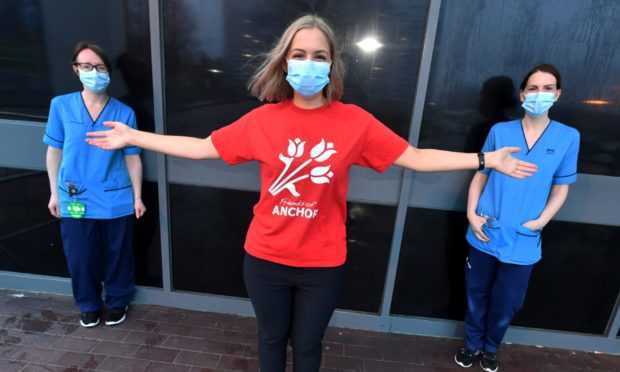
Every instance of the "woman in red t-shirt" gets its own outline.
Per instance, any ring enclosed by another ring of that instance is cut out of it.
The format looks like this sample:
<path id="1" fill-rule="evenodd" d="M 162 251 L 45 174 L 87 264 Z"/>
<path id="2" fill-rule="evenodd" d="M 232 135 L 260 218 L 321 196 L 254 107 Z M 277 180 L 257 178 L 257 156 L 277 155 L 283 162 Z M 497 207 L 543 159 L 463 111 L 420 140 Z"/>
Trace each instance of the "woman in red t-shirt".
<path id="1" fill-rule="evenodd" d="M 532 164 L 517 160 L 510 155 L 517 148 L 505 148 L 484 154 L 464 153 L 414 148 L 361 108 L 339 102 L 343 92 L 343 68 L 331 27 L 320 17 L 308 15 L 295 20 L 286 30 L 249 82 L 250 91 L 260 99 L 275 103 L 264 105 L 248 113 L 235 122 L 216 131 L 206 138 L 167 136 L 138 131 L 117 122 L 106 123 L 112 130 L 89 133 L 88 143 L 106 149 L 136 146 L 174 156 L 193 159 L 222 159 L 230 165 L 257 160 L 261 166 L 261 192 L 245 242 L 244 280 L 258 321 L 260 369 L 264 371 L 285 371 L 286 347 L 289 339 L 293 350 L 294 371 L 318 371 L 320 364 L 324 332 L 339 300 L 343 281 L 343 267 L 346 255 L 345 218 L 349 168 L 353 165 L 369 167 L 382 172 L 392 164 L 424 172 L 491 168 L 517 178 L 529 177 L 537 168 Z"/>

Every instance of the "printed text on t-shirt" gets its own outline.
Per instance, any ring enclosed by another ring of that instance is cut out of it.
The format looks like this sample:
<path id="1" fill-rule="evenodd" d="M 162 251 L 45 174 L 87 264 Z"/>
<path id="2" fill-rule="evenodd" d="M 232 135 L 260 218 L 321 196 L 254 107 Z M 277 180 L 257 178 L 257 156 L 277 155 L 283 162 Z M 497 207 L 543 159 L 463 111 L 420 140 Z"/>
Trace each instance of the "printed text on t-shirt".
<path id="1" fill-rule="evenodd" d="M 318 213 L 317 202 L 293 201 L 286 198 L 282 198 L 278 204 L 274 206 L 272 213 L 274 215 L 293 217 L 301 217 L 309 219 L 315 218 Z"/>

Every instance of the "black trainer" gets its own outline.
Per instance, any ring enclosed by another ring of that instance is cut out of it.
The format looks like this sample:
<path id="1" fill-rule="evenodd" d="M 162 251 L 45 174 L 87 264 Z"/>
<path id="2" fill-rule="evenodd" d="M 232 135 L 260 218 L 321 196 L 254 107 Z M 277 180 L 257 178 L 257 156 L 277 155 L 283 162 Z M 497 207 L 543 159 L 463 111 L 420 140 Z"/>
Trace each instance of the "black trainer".
<path id="1" fill-rule="evenodd" d="M 110 326 L 115 325 L 122 323 L 125 319 L 128 306 L 124 306 L 126 307 L 120 307 L 110 308 L 108 312 L 106 321 L 106 325 Z"/>
<path id="2" fill-rule="evenodd" d="M 99 311 L 93 311 L 91 312 L 82 312 L 80 316 L 80 325 L 87 328 L 93 327 L 98 325 L 99 323 Z"/>
<path id="3" fill-rule="evenodd" d="M 483 370 L 489 372 L 494 372 L 498 371 L 498 362 L 495 353 L 487 352 L 483 352 L 482 357 L 480 361 L 480 365 Z"/>
<path id="4" fill-rule="evenodd" d="M 462 348 L 454 357 L 455 362 L 461 367 L 468 368 L 472 366 L 476 358 L 480 353 L 480 351 L 474 351 L 466 348 Z"/>

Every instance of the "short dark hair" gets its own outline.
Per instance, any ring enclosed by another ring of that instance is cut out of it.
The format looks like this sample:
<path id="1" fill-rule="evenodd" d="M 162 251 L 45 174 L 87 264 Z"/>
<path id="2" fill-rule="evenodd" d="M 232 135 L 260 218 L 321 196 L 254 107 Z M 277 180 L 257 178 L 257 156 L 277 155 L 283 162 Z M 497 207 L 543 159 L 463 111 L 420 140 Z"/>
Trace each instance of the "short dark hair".
<path id="1" fill-rule="evenodd" d="M 79 41 L 76 45 L 72 57 L 72 63 L 77 63 L 76 59 L 79 53 L 84 50 L 88 49 L 92 51 L 99 56 L 107 68 L 110 73 L 112 70 L 112 64 L 111 60 L 105 52 L 103 48 L 97 44 L 87 41 Z"/>
<path id="2" fill-rule="evenodd" d="M 528 72 L 521 83 L 520 90 L 523 91 L 527 85 L 527 83 L 532 74 L 539 71 L 549 73 L 553 75 L 556 79 L 556 85 L 557 89 L 561 89 L 561 75 L 558 69 L 554 65 L 550 64 L 540 64 Z"/>

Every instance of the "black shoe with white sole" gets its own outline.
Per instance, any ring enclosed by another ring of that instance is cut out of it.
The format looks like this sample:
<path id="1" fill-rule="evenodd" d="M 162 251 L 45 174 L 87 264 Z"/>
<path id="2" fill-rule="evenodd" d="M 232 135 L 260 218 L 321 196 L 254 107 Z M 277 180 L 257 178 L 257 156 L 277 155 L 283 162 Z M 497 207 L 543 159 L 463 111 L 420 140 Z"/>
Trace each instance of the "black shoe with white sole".
<path id="1" fill-rule="evenodd" d="M 455 362 L 461 367 L 468 368 L 472 366 L 477 357 L 480 353 L 480 351 L 474 351 L 466 348 L 462 348 L 454 357 Z"/>
<path id="2" fill-rule="evenodd" d="M 82 312 L 80 316 L 80 326 L 88 328 L 93 327 L 98 325 L 100 320 L 99 318 L 100 316 L 100 312 L 98 311 L 93 311 L 89 312 Z"/>
<path id="3" fill-rule="evenodd" d="M 129 306 L 124 306 L 126 307 L 120 307 L 110 308 L 108 312 L 106 321 L 106 325 L 111 326 L 116 325 L 121 323 L 126 319 L 126 315 L 128 307 Z"/>
<path id="4" fill-rule="evenodd" d="M 498 367 L 498 362 L 495 353 L 487 352 L 483 352 L 482 357 L 480 360 L 480 366 L 484 371 L 489 372 L 497 372 L 499 368 Z"/>

